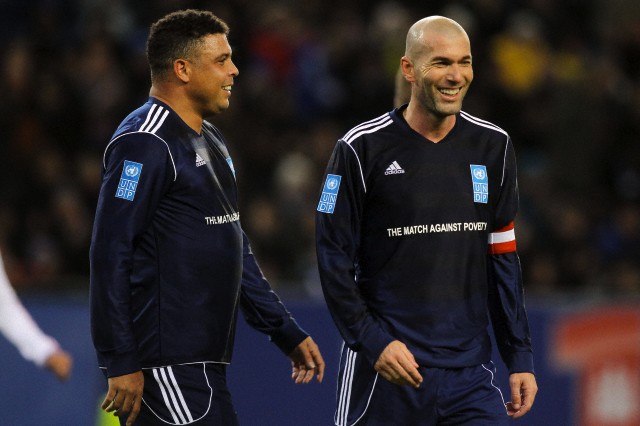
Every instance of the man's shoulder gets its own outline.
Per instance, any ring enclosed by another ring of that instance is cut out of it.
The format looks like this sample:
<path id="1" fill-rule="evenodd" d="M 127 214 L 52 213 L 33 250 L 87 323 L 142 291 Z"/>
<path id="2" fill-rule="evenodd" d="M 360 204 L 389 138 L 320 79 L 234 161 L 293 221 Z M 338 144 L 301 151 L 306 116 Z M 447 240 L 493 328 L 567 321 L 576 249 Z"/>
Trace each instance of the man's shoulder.
<path id="1" fill-rule="evenodd" d="M 393 124 L 393 120 L 389 112 L 387 112 L 375 118 L 360 123 L 352 128 L 339 139 L 347 144 L 351 144 L 356 141 L 362 139 L 366 136 L 375 134 Z"/>
<path id="2" fill-rule="evenodd" d="M 114 132 L 109 143 L 109 147 L 115 144 L 130 143 L 158 143 L 163 145 L 171 151 L 179 150 L 180 146 L 184 145 L 183 142 L 189 138 L 189 133 L 186 128 L 186 124 L 180 121 L 176 113 L 167 105 L 153 98 L 149 98 L 147 102 L 127 115 Z"/>
<path id="3" fill-rule="evenodd" d="M 175 138 L 169 136 L 173 132 L 169 129 L 171 125 L 169 120 L 167 120 L 171 110 L 166 106 L 150 98 L 146 103 L 129 113 L 119 125 L 105 148 L 104 155 L 105 163 L 107 159 L 116 148 L 122 152 L 139 152 L 151 150 L 155 152 L 168 152 L 170 156 L 176 145 Z"/>
<path id="4" fill-rule="evenodd" d="M 168 119 L 172 111 L 169 107 L 157 101 L 151 99 L 144 104 L 127 115 L 122 121 L 114 133 L 112 140 L 122 135 L 136 133 L 149 134 L 161 137 L 162 133 L 166 132 L 172 121 Z"/>
<path id="5" fill-rule="evenodd" d="M 464 111 L 460 111 L 459 116 L 462 120 L 461 121 L 467 128 L 472 129 L 476 131 L 483 132 L 495 133 L 497 136 L 501 135 L 508 138 L 509 134 L 503 129 L 497 125 L 489 121 L 479 118 L 468 113 Z"/>

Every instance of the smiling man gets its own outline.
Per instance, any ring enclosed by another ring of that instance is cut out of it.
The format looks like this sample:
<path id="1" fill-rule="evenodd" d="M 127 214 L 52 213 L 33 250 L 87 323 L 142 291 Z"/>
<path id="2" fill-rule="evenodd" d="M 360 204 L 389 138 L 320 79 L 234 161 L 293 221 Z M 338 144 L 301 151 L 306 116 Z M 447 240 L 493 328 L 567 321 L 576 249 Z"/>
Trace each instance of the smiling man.
<path id="1" fill-rule="evenodd" d="M 317 255 L 323 291 L 334 320 L 344 340 L 340 368 L 335 425 L 443 425 L 506 425 L 510 417 L 519 418 L 531 409 L 537 390 L 514 228 L 518 202 L 515 153 L 509 135 L 499 127 L 460 110 L 473 77 L 470 41 L 462 26 L 450 19 L 434 15 L 416 22 L 408 31 L 405 54 L 399 63 L 403 77 L 411 86 L 410 102 L 350 130 L 337 143 L 329 161 L 316 216 Z M 495 381 L 488 328 L 490 317 L 500 353 L 510 372 L 511 401 L 506 403 Z"/>
<path id="2" fill-rule="evenodd" d="M 233 426 L 239 424 L 226 383 L 226 367 L 231 359 L 238 305 L 251 326 L 264 333 L 291 359 L 294 383 L 309 383 L 315 375 L 321 382 L 325 364 L 316 344 L 296 323 L 263 276 L 241 226 L 235 172 L 225 140 L 217 128 L 204 119 L 227 110 L 237 70 L 227 38 L 228 26 L 211 12 L 190 10 L 171 13 L 152 25 L 146 47 L 152 82 L 149 100 L 122 121 L 104 152 L 102 181 L 91 243 L 91 328 L 99 364 L 108 379 L 108 392 L 101 408 L 118 415 L 122 425 L 192 424 Z"/>

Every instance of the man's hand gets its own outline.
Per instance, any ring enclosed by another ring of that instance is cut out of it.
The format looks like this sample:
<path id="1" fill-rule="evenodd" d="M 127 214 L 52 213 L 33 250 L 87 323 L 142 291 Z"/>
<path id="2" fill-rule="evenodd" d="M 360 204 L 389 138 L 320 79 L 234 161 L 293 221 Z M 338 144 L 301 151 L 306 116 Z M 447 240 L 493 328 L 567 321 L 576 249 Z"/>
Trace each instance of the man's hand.
<path id="1" fill-rule="evenodd" d="M 509 378 L 509 382 L 511 390 L 511 401 L 507 403 L 507 409 L 508 415 L 515 419 L 524 416 L 532 407 L 538 389 L 535 377 L 532 373 L 512 373 Z"/>
<path id="2" fill-rule="evenodd" d="M 47 358 L 44 365 L 49 370 L 61 381 L 66 381 L 69 377 L 71 373 L 73 362 L 72 357 L 66 352 L 60 349 L 58 349 L 51 355 Z"/>
<path id="3" fill-rule="evenodd" d="M 418 388 L 423 380 L 418 370 L 419 365 L 417 364 L 413 355 L 408 349 L 405 344 L 397 340 L 395 340 L 388 345 L 383 351 L 374 365 L 375 370 L 381 374 L 387 380 L 398 385 L 407 385 Z"/>
<path id="4" fill-rule="evenodd" d="M 101 408 L 107 412 L 114 412 L 114 415 L 119 416 L 128 415 L 126 426 L 132 426 L 136 419 L 140 410 L 144 385 L 144 377 L 142 371 L 116 377 L 112 377 L 108 379 L 108 384 L 109 388 L 106 396 L 101 406 Z"/>
<path id="5" fill-rule="evenodd" d="M 315 374 L 319 383 L 321 383 L 324 375 L 325 363 L 318 347 L 311 337 L 307 337 L 289 354 L 292 364 L 292 378 L 296 384 L 302 383 L 306 384 L 310 382 Z"/>

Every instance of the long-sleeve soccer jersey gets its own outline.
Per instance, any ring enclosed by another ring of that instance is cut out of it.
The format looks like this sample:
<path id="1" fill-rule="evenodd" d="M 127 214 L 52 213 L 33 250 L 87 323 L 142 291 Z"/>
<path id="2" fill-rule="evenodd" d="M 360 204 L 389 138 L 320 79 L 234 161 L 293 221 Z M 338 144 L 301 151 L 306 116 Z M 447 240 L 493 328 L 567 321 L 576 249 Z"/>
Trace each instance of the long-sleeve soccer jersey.
<path id="1" fill-rule="evenodd" d="M 355 127 L 338 141 L 328 165 L 316 215 L 317 251 L 322 287 L 330 312 L 346 344 L 354 351 L 361 351 L 373 365 L 386 345 L 396 339 L 405 343 L 420 365 L 445 368 L 465 367 L 488 362 L 492 356 L 488 332 L 490 316 L 501 355 L 511 372 L 533 371 L 533 359 L 513 224 L 518 205 L 515 152 L 508 134 L 496 126 L 463 112 L 457 113 L 455 127 L 438 143 L 432 143 L 410 128 L 402 116 L 402 107 Z"/>
<path id="2" fill-rule="evenodd" d="M 249 324 L 268 335 L 287 354 L 308 335 L 297 325 L 261 273 L 240 223 L 235 174 L 223 137 L 213 125 L 204 121 L 201 135 L 193 131 L 168 105 L 150 97 L 148 102 L 125 118 L 116 131 L 104 154 L 103 179 L 98 202 L 90 252 L 91 270 L 91 317 L 92 335 L 100 366 L 106 369 L 109 377 L 130 373 L 146 367 L 194 362 L 230 362 L 238 304 L 242 309 Z"/>

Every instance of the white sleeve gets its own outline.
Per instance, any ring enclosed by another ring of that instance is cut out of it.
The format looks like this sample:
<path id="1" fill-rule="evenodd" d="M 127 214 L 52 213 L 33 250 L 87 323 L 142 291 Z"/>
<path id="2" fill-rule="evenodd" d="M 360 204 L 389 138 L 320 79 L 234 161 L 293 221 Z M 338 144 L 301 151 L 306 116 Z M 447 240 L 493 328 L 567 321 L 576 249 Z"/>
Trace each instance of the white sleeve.
<path id="1" fill-rule="evenodd" d="M 8 279 L 1 256 L 0 254 L 0 331 L 19 351 L 24 358 L 42 367 L 46 361 L 59 347 L 56 340 L 44 334 L 27 311 L 18 298 Z"/>

